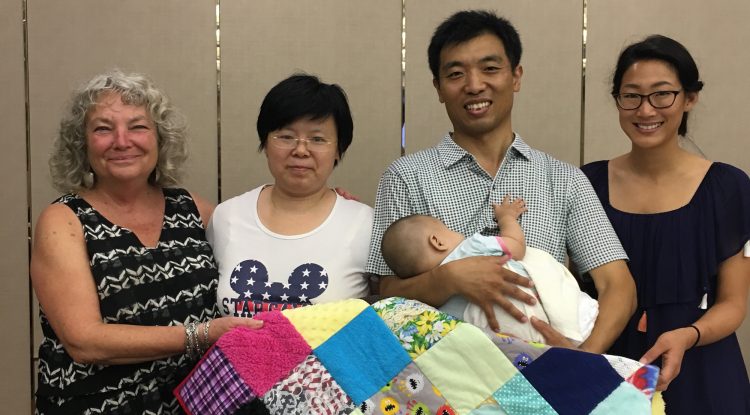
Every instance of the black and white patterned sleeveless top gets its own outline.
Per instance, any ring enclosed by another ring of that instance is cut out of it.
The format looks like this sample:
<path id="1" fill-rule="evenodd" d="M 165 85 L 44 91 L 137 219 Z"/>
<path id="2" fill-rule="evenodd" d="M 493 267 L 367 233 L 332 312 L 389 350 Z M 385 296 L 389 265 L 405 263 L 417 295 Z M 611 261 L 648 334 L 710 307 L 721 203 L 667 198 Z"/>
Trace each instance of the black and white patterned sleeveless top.
<path id="1" fill-rule="evenodd" d="M 81 221 L 92 273 L 98 294 L 103 322 L 110 323 L 155 326 L 183 325 L 192 321 L 204 321 L 217 315 L 215 295 L 218 276 L 211 248 L 207 243 L 199 212 L 189 193 L 183 189 L 164 189 L 165 211 L 159 243 L 153 248 L 144 247 L 131 231 L 111 223 L 78 195 L 66 195 L 55 201 L 69 206 Z M 67 354 L 41 309 L 40 314 L 44 338 L 39 350 L 39 368 L 36 412 L 44 414 L 170 414 L 183 412 L 171 392 L 195 364 L 184 354 L 145 363 L 107 366 L 77 364 Z"/>

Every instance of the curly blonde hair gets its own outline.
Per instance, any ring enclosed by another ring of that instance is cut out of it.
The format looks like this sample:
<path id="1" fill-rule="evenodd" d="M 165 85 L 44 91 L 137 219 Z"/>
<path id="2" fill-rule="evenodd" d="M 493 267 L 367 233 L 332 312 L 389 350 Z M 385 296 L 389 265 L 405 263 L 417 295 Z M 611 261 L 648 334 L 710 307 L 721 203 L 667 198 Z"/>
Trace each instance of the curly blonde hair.
<path id="1" fill-rule="evenodd" d="M 94 182 L 86 178 L 91 171 L 87 154 L 86 123 L 86 116 L 102 96 L 111 93 L 118 94 L 124 104 L 145 107 L 157 128 L 158 158 L 157 164 L 149 179 L 149 183 L 161 187 L 175 186 L 182 178 L 182 167 L 188 156 L 186 137 L 187 126 L 184 118 L 178 110 L 173 107 L 165 93 L 154 85 L 148 77 L 137 73 L 126 74 L 117 69 L 96 76 L 75 92 L 61 120 L 59 132 L 53 143 L 53 150 L 49 160 L 50 172 L 54 188 L 63 193 L 75 192 L 93 187 Z"/>

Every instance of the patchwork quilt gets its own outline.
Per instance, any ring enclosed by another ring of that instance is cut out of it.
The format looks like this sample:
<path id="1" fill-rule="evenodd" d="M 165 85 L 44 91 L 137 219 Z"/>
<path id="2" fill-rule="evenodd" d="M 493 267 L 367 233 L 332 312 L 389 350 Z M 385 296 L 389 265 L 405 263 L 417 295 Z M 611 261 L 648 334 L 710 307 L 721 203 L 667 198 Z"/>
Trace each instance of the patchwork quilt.
<path id="1" fill-rule="evenodd" d="M 367 414 L 402 415 L 503 414 L 516 415 L 549 414 L 572 415 L 651 414 L 654 389 L 659 370 L 655 367 L 620 357 L 594 354 L 522 341 L 513 337 L 482 330 L 417 301 L 394 297 L 369 305 L 361 300 L 350 300 L 258 314 L 255 318 L 265 321 L 262 329 L 237 328 L 221 337 L 174 392 L 185 411 L 193 415 L 246 413 L 269 414 Z M 664 413 L 655 404 L 652 413 Z"/>

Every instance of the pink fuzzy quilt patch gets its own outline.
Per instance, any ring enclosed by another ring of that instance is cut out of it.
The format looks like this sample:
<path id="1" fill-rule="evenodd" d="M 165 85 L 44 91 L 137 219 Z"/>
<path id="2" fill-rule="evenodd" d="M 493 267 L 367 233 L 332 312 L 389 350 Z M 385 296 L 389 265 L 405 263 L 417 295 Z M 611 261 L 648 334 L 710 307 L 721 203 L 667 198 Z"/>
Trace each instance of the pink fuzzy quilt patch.
<path id="1" fill-rule="evenodd" d="M 260 396 L 268 391 L 275 383 L 284 378 L 311 353 L 311 349 L 299 333 L 286 318 L 278 311 L 257 314 L 254 318 L 265 322 L 261 329 L 250 329 L 242 327 L 233 330 L 223 336 L 215 344 L 222 349 L 236 371 L 250 388 L 255 395 Z"/>

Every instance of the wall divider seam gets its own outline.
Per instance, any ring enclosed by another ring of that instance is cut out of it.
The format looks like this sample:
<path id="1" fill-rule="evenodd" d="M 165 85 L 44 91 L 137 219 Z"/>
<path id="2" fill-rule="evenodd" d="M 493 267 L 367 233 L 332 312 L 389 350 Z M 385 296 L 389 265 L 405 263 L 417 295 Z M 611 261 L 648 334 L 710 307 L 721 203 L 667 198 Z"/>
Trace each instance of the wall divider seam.
<path id="1" fill-rule="evenodd" d="M 583 166 L 585 159 L 585 110 L 586 76 L 586 66 L 587 26 L 587 0 L 582 0 L 582 44 L 581 49 L 582 53 L 581 66 L 581 73 L 580 116 L 580 121 L 579 166 Z"/>
<path id="2" fill-rule="evenodd" d="M 220 30 L 221 26 L 220 21 L 220 13 L 221 0 L 216 0 L 215 15 L 215 19 L 216 27 L 215 31 L 216 47 L 216 83 L 217 119 L 217 191 L 216 195 L 218 204 L 222 201 L 222 159 L 221 146 L 222 142 L 221 119 L 221 53 Z"/>
<path id="3" fill-rule="evenodd" d="M 22 6 L 23 55 L 24 89 L 24 96 L 25 136 L 26 158 L 25 162 L 26 166 L 26 206 L 27 240 L 27 257 L 30 262 L 31 258 L 32 240 L 32 208 L 31 203 L 32 199 L 31 192 L 31 161 L 30 94 L 29 71 L 28 26 L 28 0 L 21 0 Z M 34 390 L 35 367 L 36 363 L 34 357 L 34 329 L 33 306 L 34 296 L 30 278 L 27 278 L 29 347 L 29 371 L 30 377 L 28 380 L 29 389 L 31 397 L 29 404 L 31 413 L 35 411 Z"/>
<path id="4" fill-rule="evenodd" d="M 401 15 L 401 84 L 400 88 L 401 96 L 401 130 L 400 151 L 400 155 L 404 156 L 406 152 L 405 121 L 406 123 L 405 106 L 405 91 L 406 69 L 406 0 L 402 0 Z"/>

